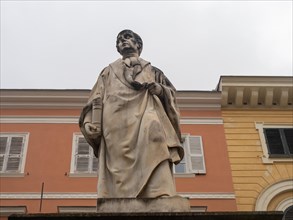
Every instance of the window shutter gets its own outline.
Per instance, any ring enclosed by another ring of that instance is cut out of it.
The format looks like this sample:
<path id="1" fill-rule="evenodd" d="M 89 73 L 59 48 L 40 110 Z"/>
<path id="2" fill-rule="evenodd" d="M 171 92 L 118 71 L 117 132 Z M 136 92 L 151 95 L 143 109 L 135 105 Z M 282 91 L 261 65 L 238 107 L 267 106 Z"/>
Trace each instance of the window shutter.
<path id="1" fill-rule="evenodd" d="M 8 137 L 0 137 L 0 171 L 2 171 L 4 166 L 2 165 L 4 165 L 4 161 L 6 149 Z"/>
<path id="2" fill-rule="evenodd" d="M 7 164 L 6 170 L 9 171 L 19 171 L 22 154 L 22 151 L 24 143 L 24 138 L 22 137 L 12 137 L 11 140 L 9 152 Z"/>
<path id="3" fill-rule="evenodd" d="M 89 168 L 89 158 L 87 156 L 83 156 L 77 155 L 76 166 L 76 171 L 81 172 L 87 172 Z"/>
<path id="4" fill-rule="evenodd" d="M 99 171 L 98 170 L 98 158 L 97 158 L 93 155 L 92 171 L 95 172 Z"/>
<path id="5" fill-rule="evenodd" d="M 203 150 L 202 141 L 200 136 L 189 136 L 189 144 L 190 162 L 190 168 L 192 173 L 205 174 L 206 172 L 204 156 Z"/>
<path id="6" fill-rule="evenodd" d="M 268 147 L 269 153 L 272 154 L 283 154 L 285 153 L 284 150 L 279 129 L 264 129 L 266 139 Z"/>
<path id="7" fill-rule="evenodd" d="M 89 146 L 83 137 L 77 137 L 77 142 L 76 159 L 76 171 L 79 172 L 88 172 L 89 170 Z"/>
<path id="8" fill-rule="evenodd" d="M 6 150 L 6 148 L 8 137 L 0 137 L 0 154 L 5 154 Z"/>
<path id="9" fill-rule="evenodd" d="M 290 154 L 293 154 L 293 129 L 284 129 L 284 133 L 286 141 L 289 151 Z"/>

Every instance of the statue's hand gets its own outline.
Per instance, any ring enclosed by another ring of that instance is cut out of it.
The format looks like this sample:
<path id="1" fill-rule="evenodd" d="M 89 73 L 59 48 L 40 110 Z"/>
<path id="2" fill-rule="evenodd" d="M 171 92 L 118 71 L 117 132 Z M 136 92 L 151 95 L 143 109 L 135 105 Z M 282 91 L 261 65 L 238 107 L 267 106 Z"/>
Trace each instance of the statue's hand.
<path id="1" fill-rule="evenodd" d="M 162 95 L 163 91 L 162 87 L 159 83 L 153 82 L 151 84 L 150 82 L 147 86 L 148 91 L 153 95 L 157 95 L 158 96 Z"/>
<path id="2" fill-rule="evenodd" d="M 84 125 L 85 129 L 86 132 L 89 137 L 93 139 L 98 138 L 100 135 L 101 137 L 101 132 L 100 128 L 99 130 L 97 126 L 93 124 L 88 122 L 89 123 L 87 123 Z"/>

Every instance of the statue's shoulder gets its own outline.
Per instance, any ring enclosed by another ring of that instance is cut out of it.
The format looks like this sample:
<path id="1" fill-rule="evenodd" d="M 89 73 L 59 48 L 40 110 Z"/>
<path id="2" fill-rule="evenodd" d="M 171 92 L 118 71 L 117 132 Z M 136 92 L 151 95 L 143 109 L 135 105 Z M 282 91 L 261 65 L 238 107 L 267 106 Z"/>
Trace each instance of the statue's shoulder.
<path id="1" fill-rule="evenodd" d="M 113 67 L 117 67 L 122 65 L 123 63 L 122 59 L 120 58 L 116 60 L 108 65 L 108 68 Z"/>
<path id="2" fill-rule="evenodd" d="M 152 66 L 153 73 L 154 71 L 156 75 L 164 75 L 162 70 L 161 70 L 158 68 L 154 66 Z"/>
<path id="3" fill-rule="evenodd" d="M 151 64 L 150 62 L 145 60 L 141 58 L 139 58 L 140 62 L 143 67 L 149 65 L 150 67 L 152 72 L 156 75 L 163 75 L 163 71 L 162 71 L 158 68 L 152 65 Z"/>
<path id="4" fill-rule="evenodd" d="M 111 63 L 107 66 L 100 72 L 100 76 L 103 77 L 107 76 L 111 70 L 112 69 L 114 69 L 119 68 L 119 67 L 122 63 L 122 59 L 117 59 L 117 60 Z"/>

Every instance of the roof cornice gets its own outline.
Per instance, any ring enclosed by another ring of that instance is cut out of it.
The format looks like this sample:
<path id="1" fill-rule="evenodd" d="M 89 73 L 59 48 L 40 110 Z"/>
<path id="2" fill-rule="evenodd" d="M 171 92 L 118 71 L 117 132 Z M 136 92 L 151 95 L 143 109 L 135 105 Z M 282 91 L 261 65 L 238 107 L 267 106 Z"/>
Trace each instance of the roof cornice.
<path id="1" fill-rule="evenodd" d="M 222 99 L 221 103 L 223 108 L 242 108 L 265 109 L 292 109 L 292 99 L 293 77 L 285 76 L 221 76 L 217 89 L 217 90 L 222 92 Z"/>
<path id="2" fill-rule="evenodd" d="M 2 109 L 81 109 L 86 103 L 89 96 L 90 90 L 62 90 L 40 89 L 42 90 L 34 89 L 0 89 L 0 103 Z M 176 98 L 178 105 L 180 109 L 200 109 L 219 110 L 221 106 L 221 93 L 216 91 L 176 91 Z"/>

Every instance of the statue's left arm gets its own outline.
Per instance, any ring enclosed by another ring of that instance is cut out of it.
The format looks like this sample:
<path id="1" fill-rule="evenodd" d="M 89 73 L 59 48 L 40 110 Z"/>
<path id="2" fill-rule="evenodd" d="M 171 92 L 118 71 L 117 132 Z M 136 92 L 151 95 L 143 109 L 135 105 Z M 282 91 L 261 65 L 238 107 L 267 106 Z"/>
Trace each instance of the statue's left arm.
<path id="1" fill-rule="evenodd" d="M 180 116 L 179 111 L 176 100 L 176 95 L 175 97 L 176 90 L 175 88 L 169 80 L 163 73 L 161 70 L 155 67 L 152 67 L 154 72 L 155 72 L 155 81 L 160 84 L 162 88 L 162 92 L 161 93 L 158 97 L 159 97 L 164 107 L 166 113 L 175 130 L 180 142 L 182 142 L 180 127 Z"/>

